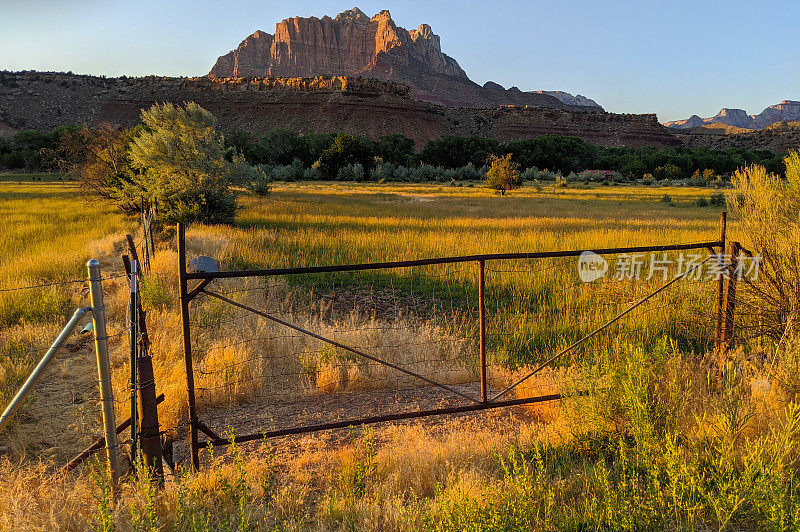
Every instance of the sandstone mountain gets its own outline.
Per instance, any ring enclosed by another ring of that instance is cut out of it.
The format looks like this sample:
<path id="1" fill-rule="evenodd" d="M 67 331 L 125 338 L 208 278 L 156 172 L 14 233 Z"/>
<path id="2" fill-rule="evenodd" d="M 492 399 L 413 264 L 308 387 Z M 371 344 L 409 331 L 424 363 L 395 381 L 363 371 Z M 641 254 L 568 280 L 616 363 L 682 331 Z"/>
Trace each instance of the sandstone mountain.
<path id="1" fill-rule="evenodd" d="M 767 107 L 757 115 L 748 115 L 744 110 L 738 109 L 723 108 L 716 116 L 708 118 L 701 118 L 693 114 L 689 119 L 667 122 L 663 125 L 674 129 L 685 130 L 694 129 L 705 125 L 718 123 L 739 128 L 754 130 L 760 130 L 779 122 L 783 122 L 800 120 L 800 101 L 785 100 L 778 104 Z"/>
<path id="2" fill-rule="evenodd" d="M 525 92 L 515 88 L 505 90 L 501 85 L 489 83 L 483 87 L 471 81 L 455 59 L 442 52 L 440 39 L 426 23 L 410 31 L 396 25 L 387 9 L 370 18 L 356 7 L 334 17 L 292 17 L 277 23 L 274 35 L 259 30 L 243 40 L 236 49 L 218 58 L 208 75 L 215 78 L 276 76 L 299 77 L 322 75 L 360 76 L 398 82 L 409 86 L 415 99 L 453 107 L 494 107 L 510 105 L 576 110 L 603 111 L 594 101 L 565 93 Z"/>

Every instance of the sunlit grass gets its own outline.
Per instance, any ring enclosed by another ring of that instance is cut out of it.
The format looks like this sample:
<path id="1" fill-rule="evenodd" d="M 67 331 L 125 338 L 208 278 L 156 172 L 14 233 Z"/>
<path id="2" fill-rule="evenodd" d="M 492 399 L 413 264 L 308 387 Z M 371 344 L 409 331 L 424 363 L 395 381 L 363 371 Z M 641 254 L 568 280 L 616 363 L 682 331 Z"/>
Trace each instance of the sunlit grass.
<path id="1" fill-rule="evenodd" d="M 224 240 L 219 257 L 228 268 L 266 268 L 388 261 L 509 252 L 572 250 L 714 241 L 719 237 L 719 209 L 696 207 L 695 200 L 710 193 L 705 189 L 592 186 L 586 189 L 548 187 L 541 191 L 528 186 L 502 197 L 483 187 L 448 187 L 439 185 L 278 184 L 269 198 L 243 198 L 236 225 L 196 229 Z M 575 340 L 625 308 L 608 302 L 630 302 L 661 285 L 657 282 L 618 283 L 612 288 L 578 284 L 577 267 L 573 259 L 487 262 L 488 331 L 498 360 L 513 365 L 531 361 Z M 293 280 L 310 286 L 366 284 L 451 300 L 458 294 L 457 306 L 474 313 L 477 307 L 477 264 L 395 269 L 355 274 L 308 276 Z M 677 286 L 650 308 L 665 305 L 666 311 L 641 313 L 613 330 L 619 332 L 636 331 L 630 339 L 650 343 L 666 335 L 675 336 L 685 347 L 702 351 L 708 345 L 708 311 L 713 306 L 711 283 Z M 696 314 L 698 307 L 704 309 L 703 324 L 686 327 L 687 323 L 702 321 Z M 674 206 L 660 200 L 665 193 L 671 196 Z"/>
<path id="2" fill-rule="evenodd" d="M 0 219 L 2 223 L 0 234 L 0 408 L 3 408 L 71 314 L 79 305 L 88 306 L 88 296 L 82 289 L 86 273 L 85 262 L 100 250 L 95 248 L 110 235 L 122 231 L 130 224 L 107 204 L 85 196 L 73 186 L 56 183 L 0 183 Z M 107 250 L 103 249 L 101 258 L 105 258 Z M 37 286 L 62 283 L 51 286 Z"/>
<path id="3" fill-rule="evenodd" d="M 507 411 L 453 418 L 438 426 L 403 424 L 356 431 L 347 442 L 322 434 L 280 443 L 276 450 L 247 448 L 244 455 L 203 452 L 203 472 L 170 481 L 159 494 L 145 478 L 124 483 L 119 501 L 112 502 L 103 475 L 52 476 L 48 470 L 1 461 L 0 471 L 7 479 L 0 492 L 0 526 L 9 529 L 84 529 L 89 522 L 111 522 L 120 529 L 202 530 L 251 529 L 475 530 L 791 528 L 800 522 L 796 466 L 800 413 L 777 383 L 761 397 L 751 392 L 751 380 L 770 378 L 768 370 L 735 353 L 715 380 L 703 355 L 710 330 L 703 313 L 713 309 L 714 284 L 705 281 L 681 284 L 598 339 L 560 372 L 544 373 L 525 393 L 552 393 L 589 385 L 592 395 L 526 411 L 531 417 Z M 720 209 L 696 207 L 695 200 L 711 193 L 706 189 L 596 186 L 590 189 L 521 189 L 501 198 L 478 186 L 278 184 L 269 198 L 243 197 L 236 225 L 188 227 L 189 256 L 210 255 L 230 269 L 338 264 L 485 253 L 635 246 L 716 240 Z M 455 361 L 475 364 L 477 263 L 343 275 L 272 279 L 274 292 L 243 292 L 233 298 L 256 307 L 270 302 L 301 325 L 352 345 L 385 346 L 379 354 L 425 373 L 424 356 L 439 369 Z M 588 331 L 664 281 L 580 283 L 574 261 L 560 260 L 487 263 L 487 306 L 491 358 L 505 365 L 530 364 Z M 193 318 L 211 326 L 195 336 L 196 385 L 220 388 L 218 394 L 201 396 L 200 412 L 263 396 L 277 374 L 292 373 L 302 364 L 309 378 L 303 393 L 369 385 L 388 375 L 371 372 L 333 350 L 276 339 L 238 346 L 237 342 L 283 329 L 254 316 L 227 323 L 226 306 L 201 296 L 192 303 Z M 159 409 L 162 430 L 185 424 L 186 408 L 174 240 L 162 241 L 142 290 L 149 322 L 157 390 L 168 397 Z M 20 221 L 17 230 L 34 244 L 29 258 L 2 272 L 7 282 L 57 278 L 64 270 L 83 276 L 83 262 L 96 246 L 109 253 L 110 241 L 96 239 L 124 228 L 125 220 L 97 205 L 87 206 L 107 223 L 104 233 L 94 234 L 80 215 L 65 213 L 28 234 Z M 338 287 L 381 287 L 448 304 L 439 307 L 451 320 L 395 321 L 394 337 L 372 329 L 387 323 L 326 321 L 307 312 L 311 289 L 323 288 L 334 278 Z M 39 192 L 14 205 L 35 221 L 48 213 L 32 202 L 59 202 L 65 210 L 85 206 L 72 189 L 35 185 L 15 193 Z M 58 241 L 66 250 L 58 268 L 37 270 L 35 256 L 57 253 L 48 240 L 60 239 L 60 225 L 74 223 L 85 231 L 68 229 L 78 242 Z M 127 388 L 124 341 L 113 346 L 115 392 L 120 398 Z M 451 335 L 469 340 L 431 358 L 426 346 Z M 107 291 L 120 324 L 125 279 Z M 214 283 L 210 289 L 263 287 L 263 279 Z M 493 366 L 489 377 L 504 382 L 526 372 Z M 469 370 L 453 365 L 452 383 L 475 378 L 474 365 Z M 305 358 L 297 360 L 279 356 L 302 346 Z M 417 350 L 393 350 L 392 344 L 423 343 Z M 88 365 L 85 386 L 97 386 Z M 729 225 L 729 238 L 737 239 L 736 224 Z M 660 200 L 670 194 L 674 207 Z"/>

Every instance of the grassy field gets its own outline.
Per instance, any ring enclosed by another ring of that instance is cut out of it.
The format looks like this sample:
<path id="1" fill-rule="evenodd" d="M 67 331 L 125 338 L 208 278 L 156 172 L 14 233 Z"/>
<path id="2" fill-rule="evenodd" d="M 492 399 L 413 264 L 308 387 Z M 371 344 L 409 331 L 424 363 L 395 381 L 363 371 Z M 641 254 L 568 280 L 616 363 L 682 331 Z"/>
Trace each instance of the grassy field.
<path id="1" fill-rule="evenodd" d="M 4 407 L 77 307 L 89 305 L 83 281 L 86 277 L 85 261 L 94 256 L 104 260 L 105 274 L 110 276 L 108 256 L 113 241 L 133 225 L 103 204 L 89 200 L 73 186 L 57 182 L 34 181 L 30 175 L 28 182 L 0 182 L 0 217 L 3 221 L 3 230 L 0 234 L 0 375 L 0 405 Z M 28 453 L 60 454 L 59 450 L 68 453 L 90 440 L 97 427 L 96 408 L 89 400 L 96 388 L 90 379 L 94 372 L 89 345 L 79 351 L 63 350 L 34 396 L 27 403 L 4 435 L 4 445 L 17 455 Z M 63 406 L 49 409 L 48 402 Z M 75 403 L 73 409 L 62 405 Z M 110 286 L 116 279 L 105 282 Z"/>
<path id="2" fill-rule="evenodd" d="M 543 373 L 521 394 L 589 387 L 591 395 L 546 407 L 456 418 L 438 426 L 415 423 L 354 430 L 350 434 L 316 435 L 204 456 L 204 472 L 170 480 L 160 495 L 145 478 L 126 483 L 116 503 L 100 469 L 88 467 L 71 476 L 50 475 L 55 463 L 21 458 L 21 452 L 42 449 L 59 429 L 51 424 L 49 434 L 34 430 L 37 409 L 46 410 L 46 401 L 30 404 L 29 418 L 14 426 L 12 459 L 0 462 L 6 481 L 0 488 L 0 526 L 7 529 L 238 530 L 317 530 L 792 529 L 800 522 L 795 453 L 800 430 L 800 413 L 780 384 L 781 366 L 770 352 L 755 356 L 738 352 L 721 362 L 707 353 L 714 284 L 696 281 L 669 291 L 647 312 L 635 314 L 555 370 Z M 188 227 L 189 254 L 217 257 L 225 268 L 319 265 L 472 254 L 697 242 L 717 239 L 720 208 L 696 206 L 713 191 L 683 187 L 592 186 L 587 188 L 525 187 L 501 197 L 480 186 L 277 183 L 268 198 L 243 197 L 235 225 Z M 451 265 L 338 276 L 222 282 L 212 285 L 243 303 L 270 308 L 300 324 L 421 371 L 446 370 L 449 383 L 475 379 L 462 361 L 474 360 L 476 265 Z M 487 264 L 487 292 L 493 384 L 501 385 L 521 374 L 516 366 L 542 359 L 663 282 L 580 284 L 574 260 Z M 261 319 L 231 313 L 209 299 L 198 299 L 194 308 L 196 385 L 216 392 L 201 396 L 203 417 L 228 407 L 254 411 L 277 377 L 301 369 L 308 396 L 367 385 L 387 376 L 313 343 L 278 338 L 277 328 Z M 0 210 L 16 222 L 11 236 L 0 239 L 2 256 L 21 257 L 11 266 L 0 265 L 5 287 L 84 276 L 83 260 L 98 255 L 112 271 L 119 270 L 120 236 L 131 224 L 99 203 L 87 204 L 68 184 L 0 184 Z M 157 388 L 168 396 L 160 411 L 162 428 L 180 427 L 186 418 L 174 238 L 168 227 L 142 291 L 149 318 Z M 86 297 L 68 286 L 55 289 L 59 313 L 25 315 L 28 330 L 47 334 L 68 308 Z M 13 332 L 30 302 L 19 292 L 8 292 L 0 317 Z M 124 334 L 112 341 L 116 395 L 124 398 L 127 374 Z M 125 280 L 107 287 L 114 332 L 124 321 Z M 335 306 L 336 298 L 364 295 L 366 315 Z M 86 387 L 97 387 L 90 363 L 79 376 Z M 0 384 L 17 384 L 21 370 L 3 373 Z M 57 266 L 41 266 L 42 257 L 57 257 Z M 728 237 L 738 239 L 736 222 L 730 222 Z M 274 355 L 291 350 L 302 354 L 290 359 Z M 91 362 L 91 350 L 77 351 Z M 414 343 L 420 349 L 396 349 Z"/>
<path id="3" fill-rule="evenodd" d="M 255 268 L 387 261 L 472 254 L 606 248 L 711 241 L 719 237 L 719 209 L 696 207 L 696 200 L 712 193 L 704 189 L 594 186 L 588 189 L 526 188 L 501 197 L 484 188 L 379 185 L 366 187 L 305 185 L 277 188 L 272 198 L 246 200 L 236 227 L 214 229 L 227 243 L 219 254 L 230 268 Z M 505 361 L 532 363 L 529 353 L 554 348 L 573 341 L 621 309 L 618 305 L 602 307 L 613 301 L 628 301 L 658 286 L 657 281 L 584 286 L 578 280 L 575 259 L 490 262 L 487 266 L 487 302 L 491 329 Z M 477 299 L 477 267 L 460 264 L 455 266 L 411 268 L 355 275 L 319 276 L 309 280 L 315 288 L 326 283 L 352 283 L 411 291 L 451 301 L 455 292 L 474 312 Z M 670 313 L 652 313 L 626 322 L 638 328 L 648 343 L 667 335 L 699 349 L 704 340 L 696 331 L 679 331 L 675 325 L 698 319 L 696 303 L 707 308 L 710 303 L 709 283 L 675 287 Z M 672 205 L 661 200 L 666 193 L 672 200 Z"/>

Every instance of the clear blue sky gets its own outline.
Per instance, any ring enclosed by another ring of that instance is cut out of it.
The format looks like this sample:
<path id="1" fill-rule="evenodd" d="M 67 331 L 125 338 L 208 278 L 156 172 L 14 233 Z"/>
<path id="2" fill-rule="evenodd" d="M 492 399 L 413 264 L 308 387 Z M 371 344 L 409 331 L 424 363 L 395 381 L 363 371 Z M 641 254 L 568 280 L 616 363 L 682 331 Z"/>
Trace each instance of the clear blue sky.
<path id="1" fill-rule="evenodd" d="M 783 99 L 800 99 L 800 36 L 797 0 L 752 1 L 732 0 L 599 1 L 579 0 L 408 1 L 360 1 L 357 6 L 370 16 L 383 9 L 389 9 L 396 23 L 409 29 L 427 22 L 441 38 L 443 51 L 456 58 L 471 78 L 481 84 L 488 80 L 527 90 L 562 90 L 589 96 L 612 112 L 656 112 L 662 121 L 688 117 L 694 113 L 704 116 L 714 115 L 722 106 L 742 108 L 752 114 Z M 334 15 L 354 6 L 354 0 L 339 1 L 215 0 L 125 0 L 0 0 L 0 69 L 56 70 L 109 75 L 205 75 L 218 56 L 236 47 L 243 38 L 257 29 L 273 33 L 275 23 L 285 17 Z"/>

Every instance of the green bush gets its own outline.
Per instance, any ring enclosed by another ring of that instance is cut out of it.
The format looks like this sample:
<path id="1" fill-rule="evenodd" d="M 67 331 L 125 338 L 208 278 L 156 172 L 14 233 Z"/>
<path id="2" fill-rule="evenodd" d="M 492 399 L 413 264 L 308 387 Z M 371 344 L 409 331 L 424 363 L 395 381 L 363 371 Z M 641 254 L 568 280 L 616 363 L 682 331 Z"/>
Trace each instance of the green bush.
<path id="1" fill-rule="evenodd" d="M 491 188 L 500 191 L 501 195 L 504 195 L 506 191 L 517 188 L 522 185 L 522 177 L 519 171 L 519 164 L 511 161 L 511 153 L 503 157 L 493 157 L 491 161 L 491 166 L 486 175 L 487 181 L 487 185 Z"/>
<path id="2" fill-rule="evenodd" d="M 129 150 L 131 177 L 129 182 L 120 182 L 116 195 L 119 202 L 134 203 L 143 196 L 159 206 L 159 219 L 166 222 L 195 221 L 210 223 L 230 222 L 236 212 L 236 198 L 231 186 L 237 184 L 251 184 L 262 179 L 263 172 L 247 163 L 242 155 L 236 154 L 231 155 L 222 135 L 216 131 L 216 117 L 195 103 L 189 102 L 183 108 L 169 103 L 157 104 L 141 113 L 146 128 L 132 139 Z"/>
<path id="3" fill-rule="evenodd" d="M 724 193 L 718 192 L 720 193 L 714 193 L 710 195 L 709 201 L 709 205 L 715 207 L 725 207 L 726 201 Z"/>
<path id="4" fill-rule="evenodd" d="M 164 279 L 156 275 L 143 277 L 140 288 L 140 295 L 144 308 L 159 309 L 169 307 L 172 303 L 172 293 Z"/>
<path id="5" fill-rule="evenodd" d="M 364 180 L 365 176 L 364 166 L 359 163 L 351 163 L 338 169 L 336 179 L 340 181 L 360 181 Z"/>

